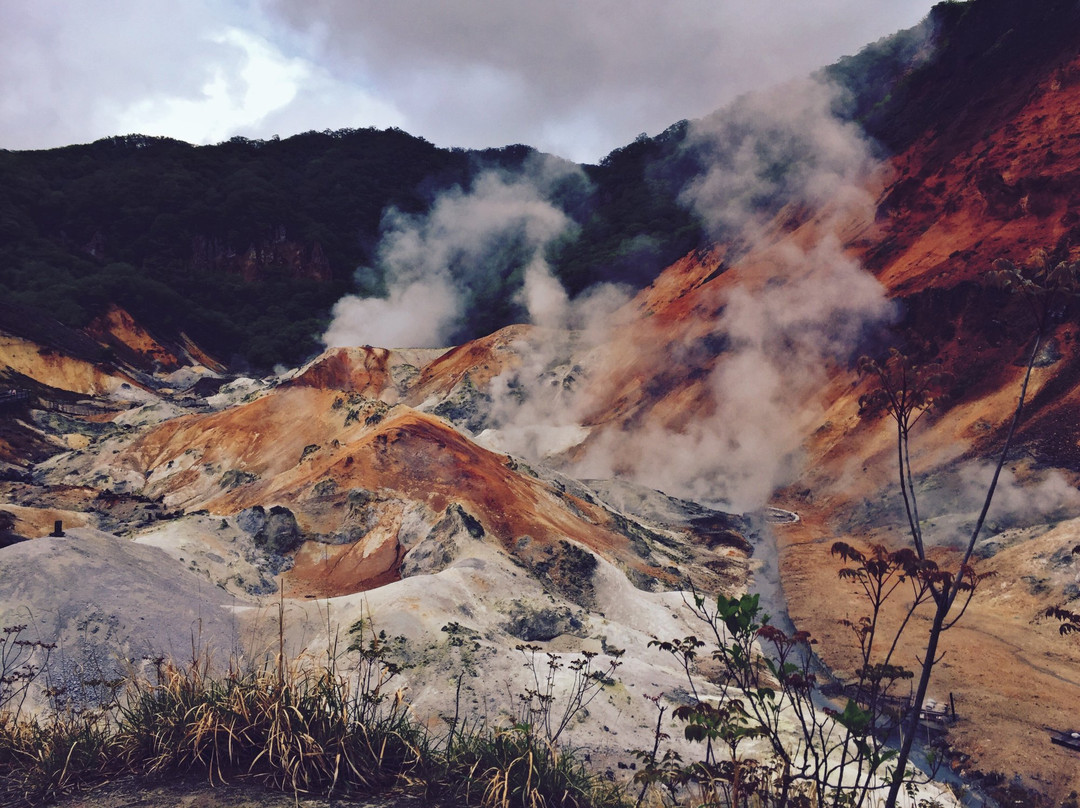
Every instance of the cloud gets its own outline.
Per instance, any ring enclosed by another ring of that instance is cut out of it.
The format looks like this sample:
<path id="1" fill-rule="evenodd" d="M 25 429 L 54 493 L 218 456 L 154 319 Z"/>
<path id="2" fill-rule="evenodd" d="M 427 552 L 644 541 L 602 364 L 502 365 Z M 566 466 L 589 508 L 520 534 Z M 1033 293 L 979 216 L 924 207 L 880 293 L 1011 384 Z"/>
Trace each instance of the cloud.
<path id="1" fill-rule="evenodd" d="M 254 138 L 316 129 L 400 125 L 404 119 L 390 101 L 377 98 L 362 85 L 341 83 L 323 68 L 291 50 L 288 37 L 249 11 L 227 3 L 109 0 L 91 5 L 45 0 L 38 3 L 6 3 L 0 37 L 0 147 L 20 149 L 53 147 L 129 133 L 167 136 L 195 143 L 217 143 L 239 133 Z"/>
<path id="2" fill-rule="evenodd" d="M 522 142 L 577 160 L 594 160 L 643 131 L 658 132 L 680 119 L 701 117 L 745 92 L 805 74 L 882 36 L 915 24 L 930 10 L 931 0 L 828 0 L 810 5 L 781 0 L 744 4 L 730 0 L 673 0 L 662 5 L 616 0 L 492 4 L 483 0 L 431 3 L 415 0 L 387 3 L 376 0 L 263 0 L 263 7 L 307 36 L 307 56 L 341 78 L 371 86 L 406 115 L 405 128 L 445 145 L 476 147 Z"/>
<path id="3" fill-rule="evenodd" d="M 553 325 L 563 323 L 569 300 L 543 258 L 546 247 L 576 229 L 571 219 L 547 198 L 551 188 L 568 172 L 579 173 L 572 164 L 541 158 L 530 163 L 520 175 L 493 170 L 482 173 L 468 189 L 456 188 L 438 197 L 427 214 L 417 215 L 391 210 L 385 214 L 375 268 L 365 268 L 360 274 L 365 278 L 382 278 L 388 293 L 383 297 L 347 296 L 334 307 L 334 321 L 323 338 L 328 346 L 372 344 L 390 347 L 438 347 L 481 336 L 508 322 L 528 320 Z"/>
<path id="4" fill-rule="evenodd" d="M 118 131 L 155 135 L 166 135 L 193 143 L 226 141 L 240 125 L 251 128 L 270 114 L 292 103 L 309 76 L 309 68 L 301 60 L 284 58 L 264 40 L 236 28 L 230 28 L 208 37 L 209 41 L 233 52 L 233 58 L 214 66 L 210 77 L 197 94 L 188 96 L 166 94 L 144 98 L 120 111 L 115 118 Z"/>
<path id="5" fill-rule="evenodd" d="M 0 31 L 0 131 L 6 148 L 38 148 L 88 140 L 118 133 L 116 115 L 133 105 L 164 94 L 196 99 L 213 79 L 216 67 L 236 65 L 242 54 L 231 44 L 210 39 L 205 23 L 209 7 L 200 1 L 178 4 L 155 0 L 139 3 L 111 1 L 89 4 L 45 0 L 31 3 L 5 3 Z"/>
<path id="6" fill-rule="evenodd" d="M 138 130 L 209 143 L 235 134 L 257 137 L 342 127 L 398 126 L 440 144 L 482 148 L 521 141 L 574 159 L 594 161 L 644 131 L 659 132 L 679 119 L 701 117 L 744 92 L 809 72 L 877 38 L 916 23 L 929 10 L 932 0 L 827 0 L 811 5 L 784 0 L 741 3 L 730 0 L 676 0 L 663 4 L 558 0 L 541 4 L 494 4 L 480 0 L 442 2 L 359 0 L 194 0 L 181 4 L 152 0 L 104 0 L 92 4 L 43 0 L 5 3 L 0 38 L 0 148 L 45 148 Z"/>

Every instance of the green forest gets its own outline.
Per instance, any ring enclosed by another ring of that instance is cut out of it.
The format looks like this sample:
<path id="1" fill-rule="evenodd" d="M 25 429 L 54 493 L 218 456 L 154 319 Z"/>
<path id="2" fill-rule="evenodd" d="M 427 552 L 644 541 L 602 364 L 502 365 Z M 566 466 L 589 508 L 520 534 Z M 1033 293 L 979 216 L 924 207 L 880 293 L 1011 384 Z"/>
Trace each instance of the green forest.
<path id="1" fill-rule="evenodd" d="M 467 187 L 481 171 L 519 172 L 535 150 L 522 146 L 476 151 L 442 149 L 402 131 L 365 129 L 307 133 L 281 140 L 257 141 L 240 138 L 201 148 L 171 139 L 133 135 L 45 151 L 0 151 L 0 293 L 7 304 L 41 309 L 67 326 L 82 327 L 114 302 L 166 339 L 182 332 L 226 363 L 265 369 L 277 363 L 295 364 L 316 351 L 333 303 L 346 293 L 380 295 L 381 279 L 370 271 L 354 278 L 357 268 L 371 266 L 385 210 L 422 214 L 446 189 Z M 571 294 L 604 279 L 644 285 L 655 270 L 696 246 L 701 232 L 690 215 L 646 177 L 651 141 L 643 141 L 583 170 L 594 187 L 556 200 L 577 223 L 581 238 L 560 245 L 549 257 Z M 648 255 L 627 254 L 624 243 L 645 235 Z M 515 311 L 509 309 L 496 327 L 512 321 Z"/>

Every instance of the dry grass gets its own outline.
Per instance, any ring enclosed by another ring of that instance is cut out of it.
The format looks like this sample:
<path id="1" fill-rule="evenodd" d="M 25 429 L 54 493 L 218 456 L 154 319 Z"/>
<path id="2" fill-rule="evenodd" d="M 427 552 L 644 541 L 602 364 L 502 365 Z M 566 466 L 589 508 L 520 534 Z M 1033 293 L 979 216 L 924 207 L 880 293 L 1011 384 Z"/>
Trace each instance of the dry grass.
<path id="1" fill-rule="evenodd" d="M 439 762 L 445 768 L 435 777 L 427 778 L 427 796 L 437 802 L 455 805 L 480 805 L 489 808 L 544 808 L 549 805 L 567 808 L 586 808 L 590 806 L 622 806 L 626 804 L 622 790 L 613 784 L 605 784 L 589 773 L 576 756 L 559 750 L 533 731 L 528 724 L 495 730 L 466 733 L 455 739 Z"/>
<path id="2" fill-rule="evenodd" d="M 351 654 L 322 661 L 276 659 L 256 670 L 231 669 L 215 676 L 208 655 L 196 655 L 185 665 L 162 660 L 146 675 L 131 674 L 113 705 L 81 712 L 61 709 L 25 720 L 0 712 L 0 806 L 35 806 L 84 785 L 134 773 L 156 780 L 185 775 L 205 776 L 212 784 L 250 778 L 296 794 L 358 795 L 400 788 L 424 794 L 431 803 L 523 808 L 616 806 L 624 804 L 616 788 L 600 786 L 571 753 L 560 751 L 526 727 L 458 729 L 440 742 L 410 718 L 405 706 L 388 685 L 396 671 L 384 658 L 378 638 L 353 643 Z"/>
<path id="3" fill-rule="evenodd" d="M 415 766 L 424 744 L 423 735 L 412 725 L 398 702 L 363 721 L 364 699 L 350 684 L 350 678 L 331 669 L 307 668 L 293 664 L 285 668 L 244 673 L 231 671 L 219 679 L 208 675 L 204 665 L 164 666 L 159 684 L 136 683 L 119 711 L 115 739 L 127 764 L 149 774 L 205 772 L 211 781 L 224 781 L 237 775 L 250 776 L 296 792 L 328 792 L 378 788 L 400 778 Z"/>

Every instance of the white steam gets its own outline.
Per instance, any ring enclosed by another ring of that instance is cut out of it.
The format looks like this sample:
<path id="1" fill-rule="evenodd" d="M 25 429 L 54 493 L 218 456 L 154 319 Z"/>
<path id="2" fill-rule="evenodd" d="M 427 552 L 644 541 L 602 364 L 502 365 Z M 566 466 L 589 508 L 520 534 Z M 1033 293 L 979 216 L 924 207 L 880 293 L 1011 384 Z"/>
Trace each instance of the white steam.
<path id="1" fill-rule="evenodd" d="M 532 324 L 547 328 L 563 328 L 570 304 L 570 299 L 560 281 L 554 276 L 545 262 L 537 257 L 526 269 L 523 286 L 516 296 L 518 301 L 527 309 Z"/>
<path id="2" fill-rule="evenodd" d="M 1038 477 L 1022 480 L 1009 468 L 1003 468 L 988 515 L 992 521 L 1014 525 L 1027 525 L 1050 518 L 1072 518 L 1080 513 L 1080 492 L 1068 482 L 1059 470 L 1053 469 Z M 989 463 L 967 465 L 962 471 L 964 486 L 962 491 L 965 502 L 980 506 L 992 476 L 994 466 Z"/>
<path id="3" fill-rule="evenodd" d="M 713 405 L 712 412 L 702 413 L 673 429 L 653 420 L 639 431 L 607 431 L 577 468 L 585 476 L 628 475 L 643 484 L 676 495 L 746 511 L 766 504 L 776 487 L 790 480 L 800 465 L 799 448 L 811 428 L 820 421 L 821 408 L 812 395 L 821 388 L 827 366 L 852 353 L 866 327 L 885 320 L 893 313 L 880 285 L 829 236 L 805 253 L 788 244 L 782 251 L 774 282 L 757 291 L 735 289 L 715 327 L 715 336 L 726 342 L 727 350 L 710 373 L 705 386 Z"/>
<path id="4" fill-rule="evenodd" d="M 477 310 L 476 288 L 497 287 L 506 272 L 518 273 L 511 299 L 543 332 L 533 334 L 519 352 L 521 364 L 492 381 L 488 429 L 478 437 L 486 445 L 539 461 L 578 446 L 571 471 L 582 477 L 627 477 L 668 493 L 741 510 L 758 508 L 799 470 L 801 443 L 821 418 L 821 404 L 813 397 L 822 388 L 829 365 L 845 361 L 858 351 L 864 333 L 894 315 L 883 288 L 847 251 L 839 234 L 852 220 L 872 217 L 872 201 L 864 189 L 874 162 L 858 128 L 835 117 L 836 93 L 817 81 L 805 81 L 741 100 L 732 109 L 692 125 L 683 161 L 700 169 L 685 185 L 681 198 L 711 227 L 751 248 L 748 267 L 730 269 L 748 280 L 726 291 L 723 308 L 700 307 L 691 318 L 662 328 L 646 318 L 627 323 L 626 293 L 607 286 L 571 301 L 544 260 L 544 249 L 573 226 L 546 198 L 543 182 L 490 173 L 479 178 L 469 192 L 456 191 L 440 198 L 426 217 L 389 216 L 378 257 L 391 291 L 386 299 L 342 301 L 329 343 L 436 344 L 460 330 L 463 313 Z M 765 230 L 766 224 L 782 205 L 792 206 L 795 224 L 807 224 L 805 236 Z M 607 423 L 586 425 L 599 412 Z"/>
<path id="5" fill-rule="evenodd" d="M 630 291 L 612 284 L 597 284 L 573 300 L 569 299 L 556 279 L 539 268 L 532 268 L 521 294 L 528 299 L 528 307 L 534 323 L 545 328 L 515 346 L 522 362 L 493 379 L 489 391 L 492 401 L 487 420 L 491 426 L 476 438 L 488 448 L 537 461 L 544 460 L 568 450 L 588 437 L 589 431 L 580 424 L 591 401 L 588 367 L 595 365 L 594 355 L 614 336 L 615 313 L 630 300 Z"/>
<path id="6" fill-rule="evenodd" d="M 545 248 L 572 230 L 573 222 L 545 197 L 550 185 L 569 164 L 540 161 L 532 166 L 533 172 L 514 176 L 492 170 L 481 174 L 468 191 L 457 188 L 440 196 L 426 215 L 409 215 L 393 209 L 384 214 L 382 238 L 377 251 L 377 263 L 388 289 L 385 298 L 346 296 L 334 306 L 332 323 L 322 338 L 328 347 L 369 344 L 391 347 L 439 347 L 470 332 L 468 319 L 514 299 L 523 280 L 526 287 L 518 302 L 540 321 L 549 320 L 567 304 L 566 296 L 544 261 Z"/>
<path id="7" fill-rule="evenodd" d="M 449 278 L 440 275 L 429 279 L 420 278 L 391 285 L 388 296 L 384 298 L 364 298 L 348 294 L 335 304 L 332 311 L 333 321 L 322 338 L 327 347 L 366 345 L 401 347 L 430 347 L 442 345 L 445 333 L 460 313 L 458 294 Z"/>
<path id="8" fill-rule="evenodd" d="M 1002 470 L 980 539 L 985 542 L 997 532 L 1014 528 L 1022 528 L 1080 516 L 1080 492 L 1056 469 L 1018 474 L 1007 466 Z M 935 545 L 962 545 L 969 539 L 993 476 L 994 463 L 973 461 L 962 465 L 952 474 L 930 481 L 920 498 L 920 508 L 927 518 L 926 539 Z"/>
<path id="9" fill-rule="evenodd" d="M 715 233 L 743 228 L 770 216 L 774 204 L 779 201 L 817 207 L 827 202 L 846 202 L 846 194 L 865 195 L 862 182 L 873 165 L 868 146 L 859 127 L 832 114 L 841 101 L 839 88 L 818 79 L 809 78 L 789 83 L 766 92 L 744 96 L 729 107 L 691 125 L 685 150 L 701 163 L 702 172 L 685 186 L 681 200 L 695 210 Z"/>
<path id="10" fill-rule="evenodd" d="M 869 217 L 872 201 L 864 189 L 873 161 L 860 129 L 835 117 L 836 92 L 820 82 L 807 80 L 740 100 L 734 107 L 693 126 L 687 147 L 703 165 L 701 174 L 686 184 L 682 197 L 717 232 L 734 233 L 760 250 L 756 260 L 771 263 L 768 283 L 733 288 L 707 342 L 722 352 L 703 384 L 707 405 L 698 407 L 691 418 L 672 419 L 671 413 L 652 413 L 631 430 L 607 430 L 595 438 L 575 470 L 584 476 L 622 475 L 672 494 L 746 511 L 764 505 L 777 487 L 789 481 L 799 468 L 801 443 L 820 418 L 821 406 L 812 396 L 823 384 L 827 367 L 856 353 L 866 330 L 890 319 L 895 314 L 882 286 L 846 252 L 837 234 L 854 216 Z M 810 239 L 785 238 L 763 250 L 765 220 L 782 204 L 797 204 L 816 217 Z M 677 348 L 655 355 L 654 379 L 670 373 L 680 360 Z M 638 339 L 664 344 L 664 333 Z"/>

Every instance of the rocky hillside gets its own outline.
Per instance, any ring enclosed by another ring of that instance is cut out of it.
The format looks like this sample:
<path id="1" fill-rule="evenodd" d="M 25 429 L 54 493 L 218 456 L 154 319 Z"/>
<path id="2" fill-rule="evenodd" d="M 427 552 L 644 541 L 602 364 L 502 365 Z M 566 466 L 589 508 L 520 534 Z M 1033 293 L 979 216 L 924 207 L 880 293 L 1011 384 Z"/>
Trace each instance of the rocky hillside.
<path id="1" fill-rule="evenodd" d="M 733 255 L 730 246 L 674 264 L 637 300 L 647 325 L 626 331 L 639 339 L 634 362 L 617 366 L 592 422 L 619 435 L 643 427 L 688 436 L 683 457 L 718 432 L 726 439 L 711 448 L 740 455 L 747 441 L 755 441 L 742 469 L 777 463 L 778 504 L 800 513 L 801 522 L 777 529 L 784 590 L 794 622 L 821 638 L 821 656 L 839 671 L 850 670 L 854 638 L 838 621 L 859 614 L 858 600 L 838 583 L 829 548 L 839 538 L 857 545 L 904 542 L 905 526 L 896 478 L 895 435 L 886 419 L 859 415 L 859 399 L 870 389 L 852 361 L 860 352 L 880 355 L 889 342 L 914 351 L 925 343 L 950 378 L 946 396 L 920 426 L 913 443 L 925 531 L 944 562 L 972 524 L 1015 406 L 1034 326 L 1028 309 L 995 289 L 988 276 L 1000 257 L 1022 264 L 1039 248 L 1054 262 L 1080 259 L 1075 173 L 1080 164 L 1080 130 L 1073 112 L 1080 104 L 1080 64 L 1072 44 L 1080 28 L 1074 3 L 1025 9 L 1021 19 L 1006 13 L 1007 3 L 950 4 L 938 9 L 943 56 L 912 76 L 904 91 L 926 125 L 862 184 L 866 197 L 833 201 L 811 213 L 793 209 L 758 232 L 751 246 Z M 1077 444 L 1076 304 L 1056 310 L 1048 340 L 1036 363 L 1023 422 L 977 554 L 979 569 L 993 574 L 948 639 L 930 694 L 942 702 L 953 695 L 962 719 L 950 732 L 959 771 L 998 772 L 1056 804 L 1077 786 L 1075 753 L 1050 744 L 1046 728 L 1072 726 L 1080 698 L 1080 649 L 1039 618 L 1048 605 L 1075 602 L 1080 581 L 1074 547 L 1080 529 Z M 891 321 L 891 334 L 847 343 L 855 349 L 832 355 L 799 344 L 807 333 L 820 345 L 858 311 Z M 725 409 L 739 429 L 699 431 L 696 418 Z M 775 349 L 756 329 L 789 329 Z M 648 457 L 644 473 L 624 451 L 625 466 L 648 478 L 658 458 Z M 770 435 L 752 433 L 761 410 L 770 413 Z M 880 285 L 881 301 L 863 283 L 869 273 Z M 737 398 L 748 390 L 754 398 L 743 408 Z M 848 262 L 866 273 L 841 274 Z M 884 315 L 876 306 L 883 300 L 895 307 Z M 776 451 L 799 454 L 793 465 Z M 800 309 L 818 297 L 812 316 Z M 830 268 L 814 265 L 824 252 Z"/>
<path id="2" fill-rule="evenodd" d="M 447 680 L 463 675 L 464 713 L 481 718 L 512 714 L 523 658 L 515 646 L 530 642 L 558 654 L 631 652 L 620 671 L 620 691 L 589 708 L 594 720 L 574 730 L 575 743 L 587 744 L 599 765 L 612 765 L 649 739 L 652 704 L 636 693 L 684 686 L 672 658 L 647 645 L 653 636 L 680 636 L 693 630 L 680 593 L 690 582 L 706 591 L 739 591 L 744 585 L 756 522 L 626 483 L 581 481 L 476 443 L 464 423 L 485 416 L 483 394 L 501 368 L 490 362 L 488 374 L 464 358 L 497 351 L 505 368 L 521 364 L 528 344 L 551 336 L 516 327 L 464 351 L 393 351 L 368 347 L 331 350 L 302 368 L 268 379 L 226 379 L 199 364 L 135 378 L 103 373 L 112 384 L 72 404 L 46 408 L 73 378 L 62 363 L 39 367 L 40 395 L 12 405 L 6 419 L 39 439 L 53 457 L 38 463 L 14 450 L 0 490 L 6 505 L 2 613 L 5 625 L 32 616 L 35 632 L 61 642 L 56 661 L 74 698 L 92 701 L 96 694 L 79 682 L 114 677 L 161 653 L 184 656 L 193 642 L 213 655 L 257 663 L 279 643 L 273 601 L 281 596 L 288 653 L 324 654 L 358 620 L 388 632 L 414 709 L 433 717 L 445 714 Z M 65 535 L 51 536 L 58 519 Z"/>
<path id="3" fill-rule="evenodd" d="M 914 443 L 919 488 L 931 508 L 925 529 L 946 555 L 973 520 L 980 490 L 986 490 L 989 460 L 1000 450 L 1015 403 L 1033 326 L 1028 310 L 995 292 L 986 277 L 999 257 L 1023 263 L 1033 250 L 1047 250 L 1053 262 L 1080 259 L 1075 173 L 1080 166 L 1080 129 L 1073 113 L 1080 103 L 1080 64 L 1072 44 L 1080 28 L 1072 3 L 1046 8 L 1042 26 L 1026 30 L 991 4 L 972 4 L 971 21 L 984 36 L 995 23 L 999 53 L 970 60 L 974 73 L 961 72 L 918 91 L 922 103 L 975 90 L 973 100 L 952 111 L 891 160 L 877 197 L 874 219 L 854 234 L 850 247 L 903 307 L 899 326 L 931 342 L 953 380 L 946 399 L 927 421 Z M 995 573 L 947 641 L 945 655 L 932 687 L 941 698 L 954 693 L 964 717 L 949 736 L 965 754 L 960 766 L 1017 775 L 1031 789 L 1058 801 L 1077 787 L 1075 754 L 1048 744 L 1046 729 L 1075 725 L 1080 697 L 1080 650 L 1037 617 L 1047 606 L 1076 600 L 1080 575 L 1076 555 L 1078 498 L 1076 306 L 1059 310 L 1033 376 L 1026 413 L 986 530 L 978 547 L 979 569 Z M 797 620 L 823 638 L 825 649 L 843 648 L 842 629 L 820 617 L 820 588 L 836 586 L 827 552 L 835 537 L 866 543 L 903 535 L 888 425 L 858 417 L 858 396 L 865 389 L 851 372 L 831 378 L 820 428 L 807 443 L 808 470 L 784 492 L 784 500 L 804 516 L 802 525 L 783 534 L 788 604 Z M 961 27 L 954 34 L 971 51 L 970 31 Z M 825 657 L 841 665 L 842 651 Z"/>

